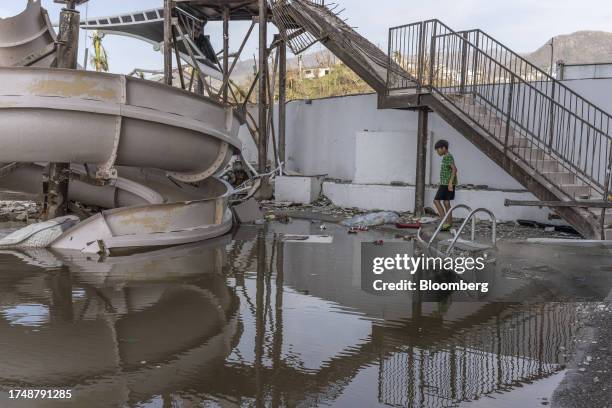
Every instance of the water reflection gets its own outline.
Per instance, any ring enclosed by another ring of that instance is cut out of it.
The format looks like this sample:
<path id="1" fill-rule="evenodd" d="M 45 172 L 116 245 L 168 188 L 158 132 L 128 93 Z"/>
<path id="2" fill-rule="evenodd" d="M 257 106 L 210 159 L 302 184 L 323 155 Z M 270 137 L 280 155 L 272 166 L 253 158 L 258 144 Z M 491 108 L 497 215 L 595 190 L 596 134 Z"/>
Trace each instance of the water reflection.
<path id="1" fill-rule="evenodd" d="M 388 238 L 382 231 L 353 236 L 329 226 L 334 244 L 283 243 L 280 233 L 321 233 L 316 225 L 296 222 L 290 225 L 240 229 L 234 236 L 204 243 L 121 257 L 100 259 L 69 253 L 0 253 L 0 392 L 0 406 L 26 406 L 9 400 L 2 392 L 13 387 L 56 387 L 73 389 L 74 399 L 68 402 L 47 401 L 35 406 L 142 407 L 194 407 L 207 403 L 226 406 L 354 406 L 447 407 L 516 389 L 562 370 L 576 330 L 576 305 L 556 303 L 525 305 L 480 302 L 455 303 L 450 299 L 425 303 L 409 296 L 382 297 L 362 292 L 357 257 L 361 241 Z"/>
<path id="2" fill-rule="evenodd" d="M 85 257 L 37 252 L 38 261 L 31 253 L 20 253 L 18 257 L 31 265 L 54 258 L 64 264 L 44 272 L 20 263 L 12 272 L 3 266 L 13 265 L 10 253 L 4 253 L 0 261 L 3 267 L 0 314 L 0 377 L 3 388 L 71 388 L 75 397 L 69 402 L 41 401 L 35 406 L 114 406 L 131 405 L 159 395 L 167 396 L 193 386 L 203 379 L 213 377 L 217 366 L 221 366 L 240 336 L 240 323 L 238 317 L 238 298 L 228 285 L 222 271 L 227 239 L 204 245 L 190 246 L 153 252 L 148 256 L 122 257 L 100 261 Z M 9 399 L 2 394 L 0 406 L 25 406 Z M 42 309 L 47 312 L 48 318 L 40 319 Z"/>

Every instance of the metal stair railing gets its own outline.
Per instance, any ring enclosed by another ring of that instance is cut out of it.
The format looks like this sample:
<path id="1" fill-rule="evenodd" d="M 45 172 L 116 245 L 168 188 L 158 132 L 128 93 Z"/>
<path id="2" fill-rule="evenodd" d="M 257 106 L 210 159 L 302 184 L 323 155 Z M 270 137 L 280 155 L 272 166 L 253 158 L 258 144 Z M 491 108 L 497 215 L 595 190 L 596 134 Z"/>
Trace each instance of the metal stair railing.
<path id="1" fill-rule="evenodd" d="M 471 237 L 471 241 L 475 243 L 475 232 L 476 220 L 475 216 L 479 213 L 484 213 L 489 215 L 492 225 L 492 247 L 495 247 L 497 242 L 497 221 L 495 216 L 492 211 L 485 208 L 477 208 L 469 213 L 457 231 L 445 254 L 447 256 L 449 256 L 459 239 L 468 222 L 472 221 Z"/>
<path id="2" fill-rule="evenodd" d="M 557 103 L 569 110 L 574 112 L 594 127 L 607 134 L 611 132 L 610 128 L 612 117 L 609 113 L 595 105 L 542 69 L 518 54 L 480 29 L 462 31 L 458 34 L 465 35 L 466 39 L 519 77 L 531 83 Z"/>
<path id="3" fill-rule="evenodd" d="M 427 250 L 431 250 L 431 247 L 442 230 L 443 227 L 451 214 L 453 214 L 460 209 L 464 209 L 468 211 L 468 215 L 464 220 L 452 240 L 444 255 L 449 256 L 457 243 L 461 234 L 469 222 L 471 221 L 471 241 L 475 243 L 476 223 L 476 215 L 479 213 L 486 213 L 492 221 L 492 246 L 495 247 L 497 240 L 497 221 L 493 212 L 485 208 L 480 208 L 473 210 L 470 206 L 463 204 L 458 204 L 450 209 L 441 220 L 439 224 L 429 241 L 425 241 L 421 236 L 421 228 L 417 232 L 417 240 L 421 243 L 425 245 Z M 436 252 L 441 253 L 437 249 Z"/>
<path id="4" fill-rule="evenodd" d="M 568 106 L 551 97 L 550 93 L 561 87 L 554 81 L 543 81 L 543 76 L 531 78 L 521 68 L 517 74 L 510 69 L 511 63 L 503 64 L 484 50 L 469 41 L 470 32 L 457 33 L 438 20 L 430 20 L 389 29 L 389 59 L 403 68 L 417 83 L 416 87 L 425 88 L 465 115 L 500 144 L 506 156 L 518 158 L 550 183 L 557 186 L 562 191 L 560 184 L 546 174 L 552 172 L 567 172 L 575 174 L 584 184 L 605 197 L 611 191 L 612 149 L 612 139 L 608 133 L 608 114 L 598 113 L 599 121 L 606 117 L 606 131 L 602 131 L 590 121 L 582 117 L 587 105 L 576 107 L 577 93 L 572 96 L 574 102 Z M 415 87 L 389 72 L 387 87 L 389 91 Z M 512 54 L 506 53 L 506 60 Z M 566 192 L 567 197 L 574 198 Z"/>
<path id="5" fill-rule="evenodd" d="M 583 119 L 607 135 L 611 135 L 610 126 L 612 115 L 592 103 L 552 76 L 553 67 L 549 73 L 534 64 L 512 50 L 485 32 L 479 29 L 461 31 L 462 36 L 467 34 L 467 40 L 484 51 L 498 62 L 507 67 L 523 79 L 531 82 L 545 92 L 558 104 L 578 114 Z M 602 198 L 606 200 L 609 193 L 612 189 L 612 151 L 609 151 L 610 158 L 606 178 L 604 182 L 605 187 Z M 604 228 L 605 210 L 601 211 L 602 232 Z"/>

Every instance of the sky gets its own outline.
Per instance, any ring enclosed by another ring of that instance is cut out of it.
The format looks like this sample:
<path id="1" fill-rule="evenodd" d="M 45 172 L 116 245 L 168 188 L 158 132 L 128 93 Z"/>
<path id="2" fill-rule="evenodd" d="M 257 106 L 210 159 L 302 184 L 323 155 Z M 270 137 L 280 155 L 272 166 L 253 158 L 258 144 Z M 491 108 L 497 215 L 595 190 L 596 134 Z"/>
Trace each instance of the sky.
<path id="1" fill-rule="evenodd" d="M 337 10 L 346 10 L 340 15 L 360 32 L 382 48 L 386 48 L 389 27 L 435 18 L 439 19 L 455 30 L 480 28 L 517 52 L 531 52 L 547 42 L 551 37 L 581 30 L 595 30 L 612 31 L 612 1 L 606 0 L 408 0 L 334 0 L 338 5 Z M 163 65 L 161 54 L 153 50 L 151 45 L 127 37 L 107 36 L 103 42 L 109 56 L 110 72 L 127 73 L 135 68 L 150 69 L 161 69 Z M 160 7 L 163 0 L 92 0 L 79 7 L 82 18 L 107 16 L 125 12 Z M 230 47 L 234 51 L 238 48 L 249 23 L 233 21 L 230 25 Z M 1 0 L 0 5 L 0 17 L 12 16 L 24 9 L 27 0 Z M 221 44 L 221 27 L 219 23 L 210 23 L 206 30 L 216 48 Z M 57 22 L 61 6 L 51 0 L 42 0 L 43 6 L 48 9 L 52 21 Z M 243 54 L 243 58 L 252 58 L 257 52 L 257 36 L 253 35 Z M 83 60 L 84 46 L 91 43 L 84 32 L 81 36 L 81 64 Z M 372 10 L 372 4 L 376 6 L 376 10 Z"/>

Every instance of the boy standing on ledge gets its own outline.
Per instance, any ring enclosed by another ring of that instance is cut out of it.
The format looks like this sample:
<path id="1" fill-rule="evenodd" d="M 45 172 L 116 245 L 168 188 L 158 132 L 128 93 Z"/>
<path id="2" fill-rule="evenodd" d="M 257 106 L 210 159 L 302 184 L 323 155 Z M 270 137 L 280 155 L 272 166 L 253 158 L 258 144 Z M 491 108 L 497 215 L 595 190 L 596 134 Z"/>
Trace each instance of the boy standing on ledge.
<path id="1" fill-rule="evenodd" d="M 449 143 L 445 140 L 439 140 L 435 145 L 435 149 L 438 155 L 442 157 L 440 173 L 440 185 L 434 200 L 434 204 L 441 218 L 443 218 L 451 209 L 451 203 L 455 198 L 455 190 L 458 183 L 458 179 L 457 175 L 458 171 L 452 155 L 449 151 Z M 442 228 L 442 231 L 449 231 L 452 226 L 452 214 L 451 212 Z"/>

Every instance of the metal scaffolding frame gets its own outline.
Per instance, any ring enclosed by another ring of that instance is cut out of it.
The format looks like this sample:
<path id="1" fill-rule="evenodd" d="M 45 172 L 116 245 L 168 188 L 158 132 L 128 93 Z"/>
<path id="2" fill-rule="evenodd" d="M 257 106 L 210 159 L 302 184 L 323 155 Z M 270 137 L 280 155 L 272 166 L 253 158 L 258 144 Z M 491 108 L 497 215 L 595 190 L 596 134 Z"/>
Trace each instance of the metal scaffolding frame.
<path id="1" fill-rule="evenodd" d="M 225 104 L 234 107 L 241 117 L 258 149 L 258 161 L 257 172 L 259 176 L 267 174 L 271 169 L 282 169 L 285 154 L 286 94 L 286 44 L 284 40 L 285 35 L 281 27 L 281 36 L 276 36 L 272 43 L 268 44 L 268 25 L 272 20 L 272 13 L 267 0 L 239 1 L 229 0 L 225 1 L 187 0 L 179 1 L 165 0 L 163 13 L 164 27 L 164 79 L 166 84 L 172 85 L 174 73 L 172 56 L 174 52 L 182 88 L 191 90 L 192 77 L 188 87 L 182 75 L 180 52 L 187 52 L 200 92 Z M 216 88 L 198 65 L 196 40 L 209 20 L 223 21 L 223 48 L 218 55 L 219 59 L 215 63 L 222 76 L 220 83 Z M 259 48 L 257 70 L 246 94 L 240 92 L 230 78 L 257 24 L 259 28 L 258 36 Z M 230 21 L 235 20 L 246 20 L 249 15 L 251 23 L 236 52 L 230 51 Z M 274 119 L 274 103 L 278 79 L 279 109 L 278 120 Z M 274 152 L 274 163 L 270 166 L 268 162 L 268 154 L 270 142 Z M 248 108 L 255 93 L 257 110 L 256 115 Z M 271 195 L 270 188 L 260 188 L 262 198 Z M 199 20 L 203 23 L 199 28 L 192 24 L 194 20 Z M 262 187 L 267 187 L 266 177 L 262 177 Z M 273 57 L 274 63 L 268 62 Z"/>

